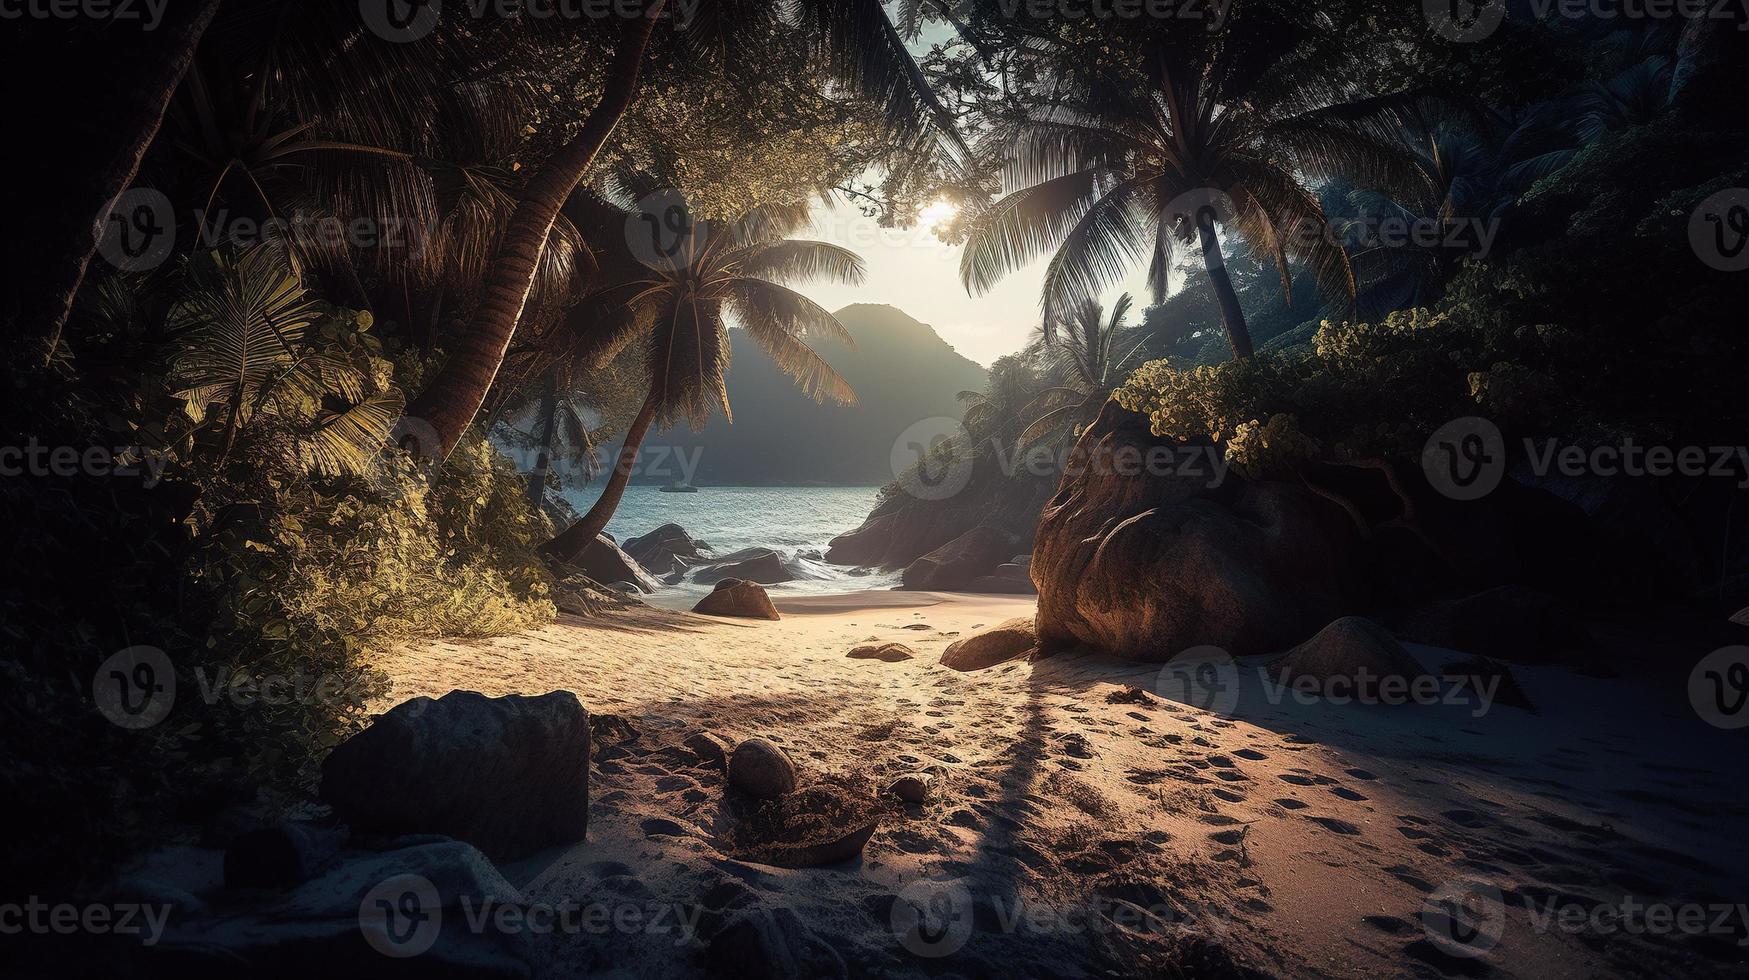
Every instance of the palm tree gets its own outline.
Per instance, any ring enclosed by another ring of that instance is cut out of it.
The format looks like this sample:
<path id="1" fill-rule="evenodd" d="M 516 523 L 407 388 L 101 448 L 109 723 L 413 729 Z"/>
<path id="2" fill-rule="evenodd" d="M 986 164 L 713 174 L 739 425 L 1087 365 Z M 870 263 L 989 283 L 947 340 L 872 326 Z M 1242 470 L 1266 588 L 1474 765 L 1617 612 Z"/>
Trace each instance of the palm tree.
<path id="1" fill-rule="evenodd" d="M 329 476 L 370 473 L 405 404 L 401 391 L 374 378 L 369 362 L 381 348 L 362 338 L 369 326 L 368 316 L 349 319 L 342 330 L 331 309 L 308 293 L 280 246 L 268 242 L 241 252 L 216 251 L 190 262 L 186 291 L 167 314 L 175 352 L 168 379 L 196 427 L 188 436 L 194 442 L 208 430 L 216 437 L 213 458 L 220 465 L 228 458 L 247 425 L 268 417 L 282 424 L 287 436 L 280 448 L 292 463 Z M 348 334 L 361 340 L 356 345 L 341 339 Z"/>
<path id="2" fill-rule="evenodd" d="M 1017 442 L 1023 449 L 1065 426 L 1089 421 L 1122 382 L 1142 343 L 1140 339 L 1120 352 L 1119 343 L 1128 341 L 1132 330 L 1125 320 L 1132 305 L 1132 296 L 1125 292 L 1114 305 L 1108 318 L 1100 303 L 1089 299 L 1078 304 L 1056 337 L 1042 327 L 1029 349 L 1043 364 L 1053 386 L 1042 391 L 1020 411 L 1028 423 Z"/>
<path id="3" fill-rule="evenodd" d="M 647 397 L 628 427 L 620 454 L 599 499 L 583 517 L 555 537 L 542 549 L 561 560 L 573 557 L 596 538 L 608 523 L 628 484 L 641 443 L 655 421 L 667 425 L 684 416 L 698 427 L 718 404 L 732 422 L 725 379 L 730 353 L 728 322 L 732 318 L 811 398 L 845 404 L 856 402 L 850 386 L 807 342 L 815 336 L 831 337 L 854 348 L 850 334 L 831 313 L 783 284 L 825 277 L 852 284 L 862 281 L 863 263 L 853 252 L 833 244 L 789 239 L 808 220 L 806 207 L 763 207 L 732 223 L 691 225 L 669 253 L 646 255 L 641 270 L 588 297 L 580 307 L 583 318 L 604 314 L 610 318 L 594 338 L 596 361 L 606 363 L 635 341 L 644 343 L 649 381 Z M 584 226 L 624 229 L 634 215 L 604 202 L 594 202 L 595 219 Z M 586 232 L 592 242 L 612 240 Z"/>
<path id="4" fill-rule="evenodd" d="M 1163 38 L 1145 39 L 1124 52 L 1141 70 L 1135 78 L 1098 70 L 1083 78 L 1077 59 L 1065 55 L 1054 69 L 1058 98 L 1026 115 L 1011 139 L 1005 179 L 1014 190 L 978 218 L 962 257 L 962 280 L 975 294 L 1043 254 L 1053 253 L 1045 274 L 1041 301 L 1046 325 L 1055 325 L 1064 310 L 1112 285 L 1145 255 L 1154 302 L 1164 301 L 1175 243 L 1199 244 L 1235 357 L 1251 357 L 1254 345 L 1222 255 L 1221 231 L 1235 236 L 1280 272 L 1284 293 L 1290 288 L 1289 260 L 1306 261 L 1325 294 L 1353 299 L 1355 284 L 1348 257 L 1336 241 L 1310 181 L 1341 175 L 1391 188 L 1413 182 L 1415 171 L 1395 139 L 1397 110 L 1416 101 L 1410 94 L 1361 99 L 1335 78 L 1327 60 L 1293 40 L 1292 31 L 1240 44 L 1230 33 L 1184 30 Z"/>
<path id="5" fill-rule="evenodd" d="M 1430 246 L 1414 241 L 1388 244 L 1348 234 L 1348 229 L 1375 226 L 1384 219 L 1432 223 L 1496 221 L 1532 184 L 1563 167 L 1576 152 L 1564 104 L 1550 103 L 1529 110 L 1493 112 L 1480 125 L 1449 114 L 1415 123 L 1400 136 L 1422 178 L 1414 195 L 1393 195 L 1367 188 L 1350 188 L 1342 198 L 1350 217 L 1336 222 L 1350 246 L 1350 257 L 1358 272 L 1361 316 L 1380 316 L 1394 310 L 1427 305 L 1453 273 L 1457 263 L 1475 250 L 1454 248 L 1443 242 Z"/>
<path id="6" fill-rule="evenodd" d="M 43 344 L 36 353 L 39 364 L 53 361 L 69 315 L 117 199 L 135 179 L 142 160 L 155 137 L 169 103 L 219 7 L 219 0 L 202 0 L 168 7 L 163 21 L 146 26 L 139 19 L 83 17 L 41 20 L 27 29 L 8 30 L 0 55 L 10 91 L 33 93 L 16 107 L 23 119 L 13 138 L 44 149 L 17 157 L 13 185 L 30 191 L 12 196 L 11 215 L 17 226 L 34 229 L 2 253 L 12 286 L 0 303 L 0 323 Z"/>
<path id="7" fill-rule="evenodd" d="M 578 133 L 542 164 L 524 190 L 489 275 L 478 310 L 445 365 L 409 410 L 436 430 L 442 454 L 451 451 L 482 406 L 511 344 L 549 232 L 572 190 L 579 185 L 637 95 L 645 53 L 666 0 L 650 0 L 643 17 L 630 21 L 615 47 L 600 100 Z M 679 39 L 689 55 L 705 55 L 751 37 L 781 21 L 800 29 L 834 81 L 877 102 L 891 130 L 914 138 L 932 127 L 954 140 L 952 115 L 936 99 L 879 0 L 707 0 Z"/>

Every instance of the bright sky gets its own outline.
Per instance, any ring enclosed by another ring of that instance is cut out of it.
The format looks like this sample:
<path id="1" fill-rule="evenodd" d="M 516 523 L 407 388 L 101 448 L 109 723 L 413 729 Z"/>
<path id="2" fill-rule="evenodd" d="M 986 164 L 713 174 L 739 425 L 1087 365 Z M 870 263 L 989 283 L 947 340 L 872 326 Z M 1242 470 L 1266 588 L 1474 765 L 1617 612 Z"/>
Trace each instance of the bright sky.
<path id="1" fill-rule="evenodd" d="M 881 228 L 873 218 L 864 218 L 855 206 L 841 203 L 834 207 L 816 204 L 813 237 L 850 248 L 863 257 L 868 273 L 862 287 L 810 282 L 799 290 L 832 311 L 853 303 L 888 304 L 929 325 L 961 354 L 983 365 L 1024 346 L 1039 321 L 1039 287 L 1048 256 L 1002 279 L 992 291 L 976 298 L 969 296 L 958 275 L 962 246 L 944 244 L 924 221 L 909 229 Z M 1129 283 L 1113 292 L 1107 303 L 1126 288 L 1137 296 L 1131 322 L 1139 322 L 1140 309 L 1146 305 L 1145 265 L 1138 264 Z"/>

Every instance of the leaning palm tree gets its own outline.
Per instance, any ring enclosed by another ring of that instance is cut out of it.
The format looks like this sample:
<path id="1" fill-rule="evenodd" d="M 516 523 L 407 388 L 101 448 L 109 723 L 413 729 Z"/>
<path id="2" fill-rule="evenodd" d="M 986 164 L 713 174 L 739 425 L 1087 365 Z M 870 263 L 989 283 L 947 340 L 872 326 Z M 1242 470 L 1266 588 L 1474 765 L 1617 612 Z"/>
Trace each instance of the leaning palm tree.
<path id="1" fill-rule="evenodd" d="M 788 238 L 808 220 L 806 207 L 760 208 L 731 224 L 692 224 L 671 250 L 642 255 L 641 271 L 589 296 L 580 307 L 584 317 L 606 314 L 605 325 L 594 339 L 596 363 L 607 363 L 634 342 L 644 343 L 649 382 L 648 395 L 628 427 L 620 454 L 599 499 L 585 515 L 546 544 L 544 551 L 560 559 L 571 558 L 596 539 L 612 517 L 629 482 L 641 442 L 658 419 L 665 426 L 685 417 L 698 427 L 719 404 L 726 419 L 732 420 L 725 380 L 730 354 L 728 323 L 732 319 L 815 401 L 856 402 L 849 384 L 807 342 L 814 337 L 829 337 L 855 347 L 850 334 L 832 314 L 784 284 L 819 278 L 859 284 L 865 274 L 859 257 L 838 245 Z M 623 229 L 638 215 L 597 204 L 597 219 L 585 225 L 599 228 L 601 217 Z"/>
<path id="2" fill-rule="evenodd" d="M 1114 305 L 1108 317 L 1100 303 L 1089 299 L 1079 303 L 1054 337 L 1041 326 L 1040 335 L 1029 345 L 1031 353 L 1043 363 L 1047 376 L 1055 383 L 1032 399 L 1020 412 L 1028 424 L 1017 440 L 1022 449 L 1068 426 L 1090 420 L 1123 380 L 1127 370 L 1140 350 L 1142 342 L 1128 343 L 1132 328 L 1125 322 L 1132 303 L 1131 295 L 1125 292 Z"/>
<path id="3" fill-rule="evenodd" d="M 647 0 L 643 15 L 626 23 L 605 74 L 601 98 L 581 128 L 538 168 L 523 191 L 487 279 L 480 304 L 453 353 L 410 410 L 436 429 L 443 454 L 451 451 L 483 405 L 515 333 L 549 233 L 569 195 L 587 175 L 621 119 L 636 100 L 654 25 L 664 13 L 666 0 Z M 799 30 L 833 82 L 874 101 L 891 131 L 913 139 L 933 130 L 956 142 L 953 116 L 936 98 L 879 0 L 707 0 L 681 31 L 679 43 L 685 57 L 710 56 L 782 23 Z"/>
<path id="4" fill-rule="evenodd" d="M 1294 44 L 1292 32 L 1242 44 L 1229 33 L 1184 31 L 1135 43 L 1130 63 L 1141 66 L 1137 76 L 1085 73 L 1071 56 L 1059 60 L 1056 98 L 1029 113 L 1010 138 L 1004 180 L 1014 190 L 978 218 L 962 256 L 962 278 L 970 292 L 985 292 L 1004 276 L 1049 252 L 1041 299 L 1045 324 L 1055 324 L 1072 306 L 1114 284 L 1143 256 L 1150 260 L 1148 276 L 1155 303 L 1165 299 L 1175 244 L 1199 244 L 1235 357 L 1250 357 L 1254 345 L 1223 258 L 1221 232 L 1233 235 L 1280 272 L 1284 292 L 1290 289 L 1289 261 L 1306 262 L 1324 293 L 1352 300 L 1355 286 L 1349 259 L 1336 240 L 1310 182 L 1339 175 L 1386 187 L 1404 186 L 1416 178 L 1412 164 L 1395 140 L 1399 110 L 1415 101 L 1410 94 L 1360 99 L 1310 46 Z"/>

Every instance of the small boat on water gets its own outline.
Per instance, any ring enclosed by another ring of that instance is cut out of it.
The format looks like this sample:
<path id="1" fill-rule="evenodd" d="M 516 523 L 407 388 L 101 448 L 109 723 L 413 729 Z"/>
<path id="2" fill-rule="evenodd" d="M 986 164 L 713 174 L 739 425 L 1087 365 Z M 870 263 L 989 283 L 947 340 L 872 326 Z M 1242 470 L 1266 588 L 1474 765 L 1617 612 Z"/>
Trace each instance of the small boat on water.
<path id="1" fill-rule="evenodd" d="M 660 488 L 660 492 L 669 493 L 693 493 L 697 492 L 697 488 L 688 484 L 678 481 L 676 481 Z"/>

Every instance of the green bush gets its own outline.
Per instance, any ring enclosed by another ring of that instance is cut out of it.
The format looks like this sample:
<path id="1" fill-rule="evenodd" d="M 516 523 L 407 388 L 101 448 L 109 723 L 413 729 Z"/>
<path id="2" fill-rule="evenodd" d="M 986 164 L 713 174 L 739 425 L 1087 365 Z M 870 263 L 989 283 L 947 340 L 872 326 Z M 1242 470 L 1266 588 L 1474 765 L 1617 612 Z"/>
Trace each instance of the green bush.
<path id="1" fill-rule="evenodd" d="M 406 387 L 426 365 L 374 336 L 370 316 L 316 301 L 271 255 L 197 257 L 181 273 L 107 286 L 118 315 L 79 335 L 84 363 L 132 362 L 125 386 L 68 385 L 47 377 L 9 390 L 19 428 L 46 444 L 142 445 L 164 469 L 153 484 L 111 476 L 25 477 L 0 484 L 0 503 L 18 522 L 1 610 L 11 651 L 0 673 L 10 692 L 2 708 L 10 790 L 33 801 L 29 820 L 40 833 L 20 833 L 0 856 L 11 876 L 37 887 L 68 887 L 172 827 L 196 825 L 228 803 L 279 807 L 307 797 L 327 750 L 365 723 L 367 707 L 392 690 L 379 662 L 397 643 L 429 637 L 502 635 L 552 620 L 551 578 L 534 550 L 553 530 L 545 517 L 527 506 L 525 480 L 475 431 L 440 465 L 385 445 Z M 135 644 L 161 648 L 176 669 L 176 702 L 167 720 L 138 732 L 109 724 L 93 703 L 93 679 L 106 657 Z M 237 312 L 244 297 L 271 297 L 278 332 L 253 329 L 264 318 Z"/>

